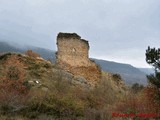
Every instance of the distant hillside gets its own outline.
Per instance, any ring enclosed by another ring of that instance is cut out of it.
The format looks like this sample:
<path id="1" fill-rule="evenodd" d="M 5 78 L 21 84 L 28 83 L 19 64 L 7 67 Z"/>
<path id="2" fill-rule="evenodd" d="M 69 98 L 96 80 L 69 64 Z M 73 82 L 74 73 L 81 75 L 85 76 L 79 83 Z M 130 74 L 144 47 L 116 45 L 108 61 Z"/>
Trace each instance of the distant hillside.
<path id="1" fill-rule="evenodd" d="M 145 69 L 142 70 L 141 68 L 141 70 L 132 66 L 128 64 L 125 64 L 119 63 L 103 60 L 93 59 L 96 63 L 100 65 L 104 72 L 105 71 L 110 72 L 116 74 L 120 74 L 124 80 L 127 84 L 131 84 L 136 83 L 145 84 L 147 83 L 146 74 L 147 73 L 141 72 Z M 24 53 L 26 50 L 31 49 L 35 52 L 41 55 L 44 59 L 48 60 L 52 60 L 50 61 L 55 62 L 55 51 L 50 50 L 36 47 L 26 47 L 22 49 L 23 48 L 14 47 L 4 42 L 0 42 L 0 52 L 17 52 Z"/>
<path id="2" fill-rule="evenodd" d="M 24 50 L 20 50 L 20 49 L 12 46 L 5 42 L 1 42 L 0 40 L 0 52 L 24 52 Z"/>
<path id="3" fill-rule="evenodd" d="M 3 52 L 1 53 L 6 52 L 16 52 L 23 53 L 28 50 L 30 49 L 35 52 L 41 55 L 44 59 L 49 60 L 53 62 L 55 61 L 54 51 L 47 49 L 45 49 L 37 47 L 27 46 L 23 48 L 17 47 L 15 47 L 5 42 L 1 42 L 0 40 L 0 52 Z"/>
<path id="4" fill-rule="evenodd" d="M 120 74 L 123 79 L 124 79 L 127 84 L 139 83 L 140 84 L 145 84 L 147 83 L 146 74 L 138 69 L 139 68 L 136 68 L 128 64 L 118 63 L 110 61 L 102 60 L 94 59 L 92 60 L 95 60 L 96 63 L 100 65 L 103 70 L 106 71 L 113 73 L 115 73 L 116 75 L 116 73 Z"/>
<path id="5" fill-rule="evenodd" d="M 151 74 L 155 73 L 154 72 L 154 69 L 152 68 L 139 68 L 141 71 L 148 75 Z"/>

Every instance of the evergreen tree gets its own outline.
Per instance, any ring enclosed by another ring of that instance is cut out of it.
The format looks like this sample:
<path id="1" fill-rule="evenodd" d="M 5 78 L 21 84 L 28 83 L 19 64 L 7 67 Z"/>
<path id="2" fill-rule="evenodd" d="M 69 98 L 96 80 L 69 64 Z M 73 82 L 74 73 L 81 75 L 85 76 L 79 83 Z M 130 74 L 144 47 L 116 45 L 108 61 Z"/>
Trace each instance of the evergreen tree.
<path id="1" fill-rule="evenodd" d="M 147 77 L 150 83 L 154 85 L 158 88 L 160 88 L 160 48 L 156 49 L 157 48 L 152 48 L 148 47 L 148 49 L 146 51 L 146 62 L 154 67 L 155 71 L 155 74 L 149 75 Z"/>

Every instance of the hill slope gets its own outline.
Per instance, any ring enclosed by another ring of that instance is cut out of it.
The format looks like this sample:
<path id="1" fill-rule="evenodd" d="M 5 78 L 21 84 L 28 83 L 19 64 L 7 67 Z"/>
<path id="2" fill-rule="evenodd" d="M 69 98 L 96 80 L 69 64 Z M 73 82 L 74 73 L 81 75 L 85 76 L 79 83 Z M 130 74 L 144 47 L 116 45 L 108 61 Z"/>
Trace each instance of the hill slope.
<path id="1" fill-rule="evenodd" d="M 136 68 L 128 64 L 125 64 L 119 63 L 103 60 L 93 59 L 96 63 L 100 65 L 103 71 L 111 72 L 112 73 L 116 74 L 120 74 L 126 83 L 129 84 L 137 83 L 141 84 L 145 84 L 147 83 L 146 74 L 138 69 L 139 68 Z M 0 42 L 0 52 L 17 52 L 24 53 L 26 50 L 31 49 L 35 52 L 41 55 L 44 59 L 48 60 L 52 60 L 50 61 L 55 62 L 55 54 L 54 54 L 55 52 L 51 50 L 35 47 L 26 47 L 22 49 L 23 48 L 17 48 L 8 44 L 5 42 Z"/>
<path id="2" fill-rule="evenodd" d="M 147 83 L 146 74 L 141 71 L 137 68 L 134 67 L 128 64 L 118 63 L 109 61 L 103 60 L 94 59 L 96 63 L 100 65 L 104 71 L 108 71 L 108 72 L 120 74 L 123 79 L 124 79 L 127 84 L 139 83 L 140 84 L 145 84 Z"/>
<path id="3" fill-rule="evenodd" d="M 141 71 L 148 75 L 151 74 L 155 73 L 154 72 L 154 69 L 152 68 L 139 68 Z"/>
<path id="4" fill-rule="evenodd" d="M 35 52 L 39 54 L 40 54 L 40 57 L 41 55 L 44 59 L 48 60 L 51 60 L 53 63 L 55 60 L 54 51 L 47 49 L 45 49 L 37 47 L 27 46 L 23 48 L 13 46 L 5 42 L 0 41 L 0 53 L 13 52 L 23 53 L 28 50 L 30 49 Z"/>
<path id="5" fill-rule="evenodd" d="M 18 48 L 14 47 L 11 45 L 5 42 L 1 42 L 0 40 L 0 52 L 21 52 L 25 51 Z"/>
<path id="6" fill-rule="evenodd" d="M 112 111 L 108 111 L 111 109 L 110 106 L 113 106 L 125 96 L 127 92 L 127 88 L 124 83 L 119 77 L 112 74 L 103 72 L 102 75 L 102 80 L 94 88 L 88 84 L 88 80 L 78 75 L 76 76 L 64 70 L 59 68 L 55 65 L 48 61 L 38 57 L 26 56 L 28 55 L 13 53 L 0 54 L 0 88 L 0 119 L 6 119 L 10 117 L 15 120 L 29 120 L 33 119 L 40 120 L 50 119 L 59 120 L 88 120 L 88 116 L 90 115 L 89 119 L 94 120 L 95 115 L 99 116 L 103 116 L 104 119 L 111 119 L 111 115 Z M 9 109 L 4 109 L 4 106 Z M 20 117 L 22 119 L 17 119 Z"/>

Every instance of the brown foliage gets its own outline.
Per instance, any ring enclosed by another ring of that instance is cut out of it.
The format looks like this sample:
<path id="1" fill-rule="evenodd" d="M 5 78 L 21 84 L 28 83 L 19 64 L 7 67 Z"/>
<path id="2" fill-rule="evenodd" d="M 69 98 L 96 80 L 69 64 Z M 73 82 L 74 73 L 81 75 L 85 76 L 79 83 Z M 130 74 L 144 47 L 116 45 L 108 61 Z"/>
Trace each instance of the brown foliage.
<path id="1" fill-rule="evenodd" d="M 23 103 L 26 99 L 27 94 L 28 90 L 26 86 L 23 85 L 25 78 L 25 74 L 24 65 L 19 59 L 16 55 L 11 55 L 4 63 L 5 68 L 3 72 L 3 77 L 0 78 L 1 82 L 0 80 L 0 105 L 2 106 L 6 105 L 12 107 L 16 109 L 20 108 L 22 101 Z"/>
<path id="2" fill-rule="evenodd" d="M 7 61 L 5 63 L 7 69 L 5 71 L 6 75 L 6 79 L 11 80 L 17 80 L 23 82 L 25 77 L 25 70 L 24 69 L 25 65 L 20 61 L 19 57 L 18 57 L 15 55 L 11 55 L 11 57 L 7 59 Z"/>
<path id="3" fill-rule="evenodd" d="M 35 58 L 40 57 L 40 55 L 36 53 L 31 50 L 27 50 L 25 53 L 25 55 L 29 55 L 27 56 Z"/>
<path id="4" fill-rule="evenodd" d="M 159 115 L 160 109 L 160 101 L 159 96 L 160 98 L 159 90 L 157 88 L 153 87 L 149 86 L 151 87 L 145 87 L 143 90 L 136 94 L 132 92 L 130 92 L 128 93 L 123 101 L 119 102 L 114 106 L 116 106 L 114 110 L 114 112 L 120 113 L 125 114 L 123 113 L 129 114 L 127 113 L 132 113 L 137 115 L 141 113 L 144 114 L 154 114 Z"/>
<path id="5" fill-rule="evenodd" d="M 144 91 L 143 91 L 146 98 L 148 104 L 149 110 L 155 113 L 156 113 L 160 112 L 160 90 L 159 92 L 158 88 L 150 86 L 150 87 L 145 88 Z"/>

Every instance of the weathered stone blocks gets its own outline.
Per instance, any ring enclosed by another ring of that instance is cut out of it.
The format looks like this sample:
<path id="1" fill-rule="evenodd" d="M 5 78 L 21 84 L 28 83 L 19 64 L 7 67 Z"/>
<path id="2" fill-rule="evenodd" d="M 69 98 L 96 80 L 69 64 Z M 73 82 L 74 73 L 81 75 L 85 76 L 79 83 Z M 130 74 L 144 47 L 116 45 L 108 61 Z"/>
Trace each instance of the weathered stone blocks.
<path id="1" fill-rule="evenodd" d="M 93 61 L 89 59 L 89 55 L 88 50 L 89 52 L 89 45 L 87 40 L 81 39 L 81 37 L 75 33 L 59 33 L 57 37 L 57 46 L 58 50 L 56 53 L 56 63 L 58 66 L 59 67 L 67 71 L 73 73 L 71 74 L 82 76 L 87 79 L 90 84 L 94 84 L 95 82 L 100 80 L 101 76 L 101 70 L 99 66 Z"/>

